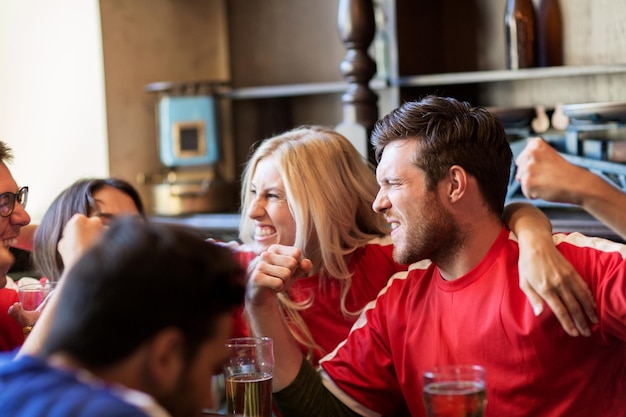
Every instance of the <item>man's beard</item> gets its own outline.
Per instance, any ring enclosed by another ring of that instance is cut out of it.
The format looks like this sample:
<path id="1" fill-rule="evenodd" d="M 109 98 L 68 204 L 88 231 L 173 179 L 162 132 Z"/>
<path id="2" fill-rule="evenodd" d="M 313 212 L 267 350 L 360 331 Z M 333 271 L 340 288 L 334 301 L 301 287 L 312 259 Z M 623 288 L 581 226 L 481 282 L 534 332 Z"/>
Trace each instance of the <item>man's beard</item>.
<path id="1" fill-rule="evenodd" d="M 425 259 L 429 259 L 436 263 L 441 260 L 447 258 L 450 253 L 458 244 L 458 228 L 453 217 L 441 204 L 436 198 L 429 199 L 428 210 L 428 214 L 412 224 L 406 226 L 405 238 L 403 243 L 395 245 L 393 255 L 396 262 L 403 264 L 411 264 Z"/>

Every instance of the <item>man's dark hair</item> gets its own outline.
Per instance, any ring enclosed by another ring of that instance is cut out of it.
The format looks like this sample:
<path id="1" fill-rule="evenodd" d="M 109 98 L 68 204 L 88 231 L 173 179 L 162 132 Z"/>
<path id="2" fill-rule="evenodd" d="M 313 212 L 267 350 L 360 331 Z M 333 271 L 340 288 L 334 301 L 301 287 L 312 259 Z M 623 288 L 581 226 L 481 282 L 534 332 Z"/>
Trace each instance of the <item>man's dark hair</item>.
<path id="1" fill-rule="evenodd" d="M 187 353 L 191 359 L 199 346 L 215 335 L 219 318 L 242 304 L 244 295 L 243 270 L 229 249 L 206 241 L 196 233 L 176 226 L 150 223 L 134 218 L 127 217 L 115 220 L 96 245 L 87 251 L 67 274 L 50 330 L 42 350 L 44 355 L 60 352 L 70 354 L 87 368 L 93 370 L 114 364 L 130 355 L 142 344 L 162 330 L 171 327 L 180 329 L 185 337 Z"/>
<path id="2" fill-rule="evenodd" d="M 379 160 L 386 145 L 395 140 L 417 140 L 418 144 L 414 159 L 415 165 L 425 171 L 428 181 L 428 186 L 432 188 L 445 176 L 452 165 L 459 165 L 476 178 L 483 197 L 493 212 L 500 215 L 503 209 L 510 176 L 512 154 L 502 123 L 497 116 L 480 107 L 472 107 L 469 103 L 450 98 L 428 96 L 419 101 L 407 102 L 387 115 L 376 123 L 372 135 L 377 160 Z"/>

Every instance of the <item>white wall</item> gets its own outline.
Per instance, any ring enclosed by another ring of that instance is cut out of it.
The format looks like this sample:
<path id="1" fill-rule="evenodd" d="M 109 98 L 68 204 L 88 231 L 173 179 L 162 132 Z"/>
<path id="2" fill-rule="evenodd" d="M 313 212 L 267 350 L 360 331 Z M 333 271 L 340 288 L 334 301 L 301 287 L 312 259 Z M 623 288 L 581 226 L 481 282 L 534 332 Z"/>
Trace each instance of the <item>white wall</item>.
<path id="1" fill-rule="evenodd" d="M 91 176 L 101 177 L 109 175 L 102 47 L 98 0 L 0 0 L 0 138 L 13 148 L 15 159 L 10 167 L 18 184 L 31 187 L 27 209 L 34 221 L 38 222 L 54 197 L 78 177 Z"/>

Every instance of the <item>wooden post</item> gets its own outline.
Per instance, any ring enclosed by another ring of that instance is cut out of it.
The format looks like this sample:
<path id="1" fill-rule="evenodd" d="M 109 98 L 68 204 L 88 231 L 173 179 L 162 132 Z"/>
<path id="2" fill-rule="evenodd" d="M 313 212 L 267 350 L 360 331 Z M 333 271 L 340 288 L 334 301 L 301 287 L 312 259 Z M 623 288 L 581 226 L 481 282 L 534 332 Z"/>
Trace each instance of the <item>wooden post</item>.
<path id="1" fill-rule="evenodd" d="M 372 158 L 372 150 L 369 139 L 372 128 L 378 118 L 377 95 L 368 84 L 376 72 L 376 62 L 368 55 L 368 49 L 374 37 L 376 29 L 373 4 L 371 0 L 339 0 L 338 13 L 338 25 L 340 37 L 347 50 L 346 55 L 339 68 L 349 84 L 347 91 L 342 95 L 343 109 L 343 120 L 337 127 L 338 131 L 348 138 L 364 157 Z"/>

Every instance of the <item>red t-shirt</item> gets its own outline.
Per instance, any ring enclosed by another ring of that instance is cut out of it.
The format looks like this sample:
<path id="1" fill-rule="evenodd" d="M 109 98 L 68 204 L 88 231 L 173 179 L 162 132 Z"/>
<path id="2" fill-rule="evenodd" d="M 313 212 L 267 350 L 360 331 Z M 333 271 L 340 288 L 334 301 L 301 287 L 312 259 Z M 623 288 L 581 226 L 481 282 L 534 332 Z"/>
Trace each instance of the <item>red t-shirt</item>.
<path id="1" fill-rule="evenodd" d="M 369 305 L 344 344 L 320 362 L 325 385 L 342 401 L 365 416 L 384 415 L 406 404 L 412 417 L 426 416 L 422 396 L 422 374 L 429 367 L 448 364 L 479 364 L 486 368 L 487 417 L 526 417 L 530 416 L 607 417 L 626 416 L 626 246 L 598 238 L 588 238 L 577 233 L 553 236 L 558 249 L 572 264 L 587 282 L 595 297 L 600 323 L 593 326 L 591 337 L 569 337 L 550 310 L 536 317 L 519 284 L 517 243 L 505 228 L 481 262 L 467 274 L 453 281 L 444 281 L 437 267 L 427 261 L 413 264 L 407 272 L 398 273 L 377 299 Z"/>

